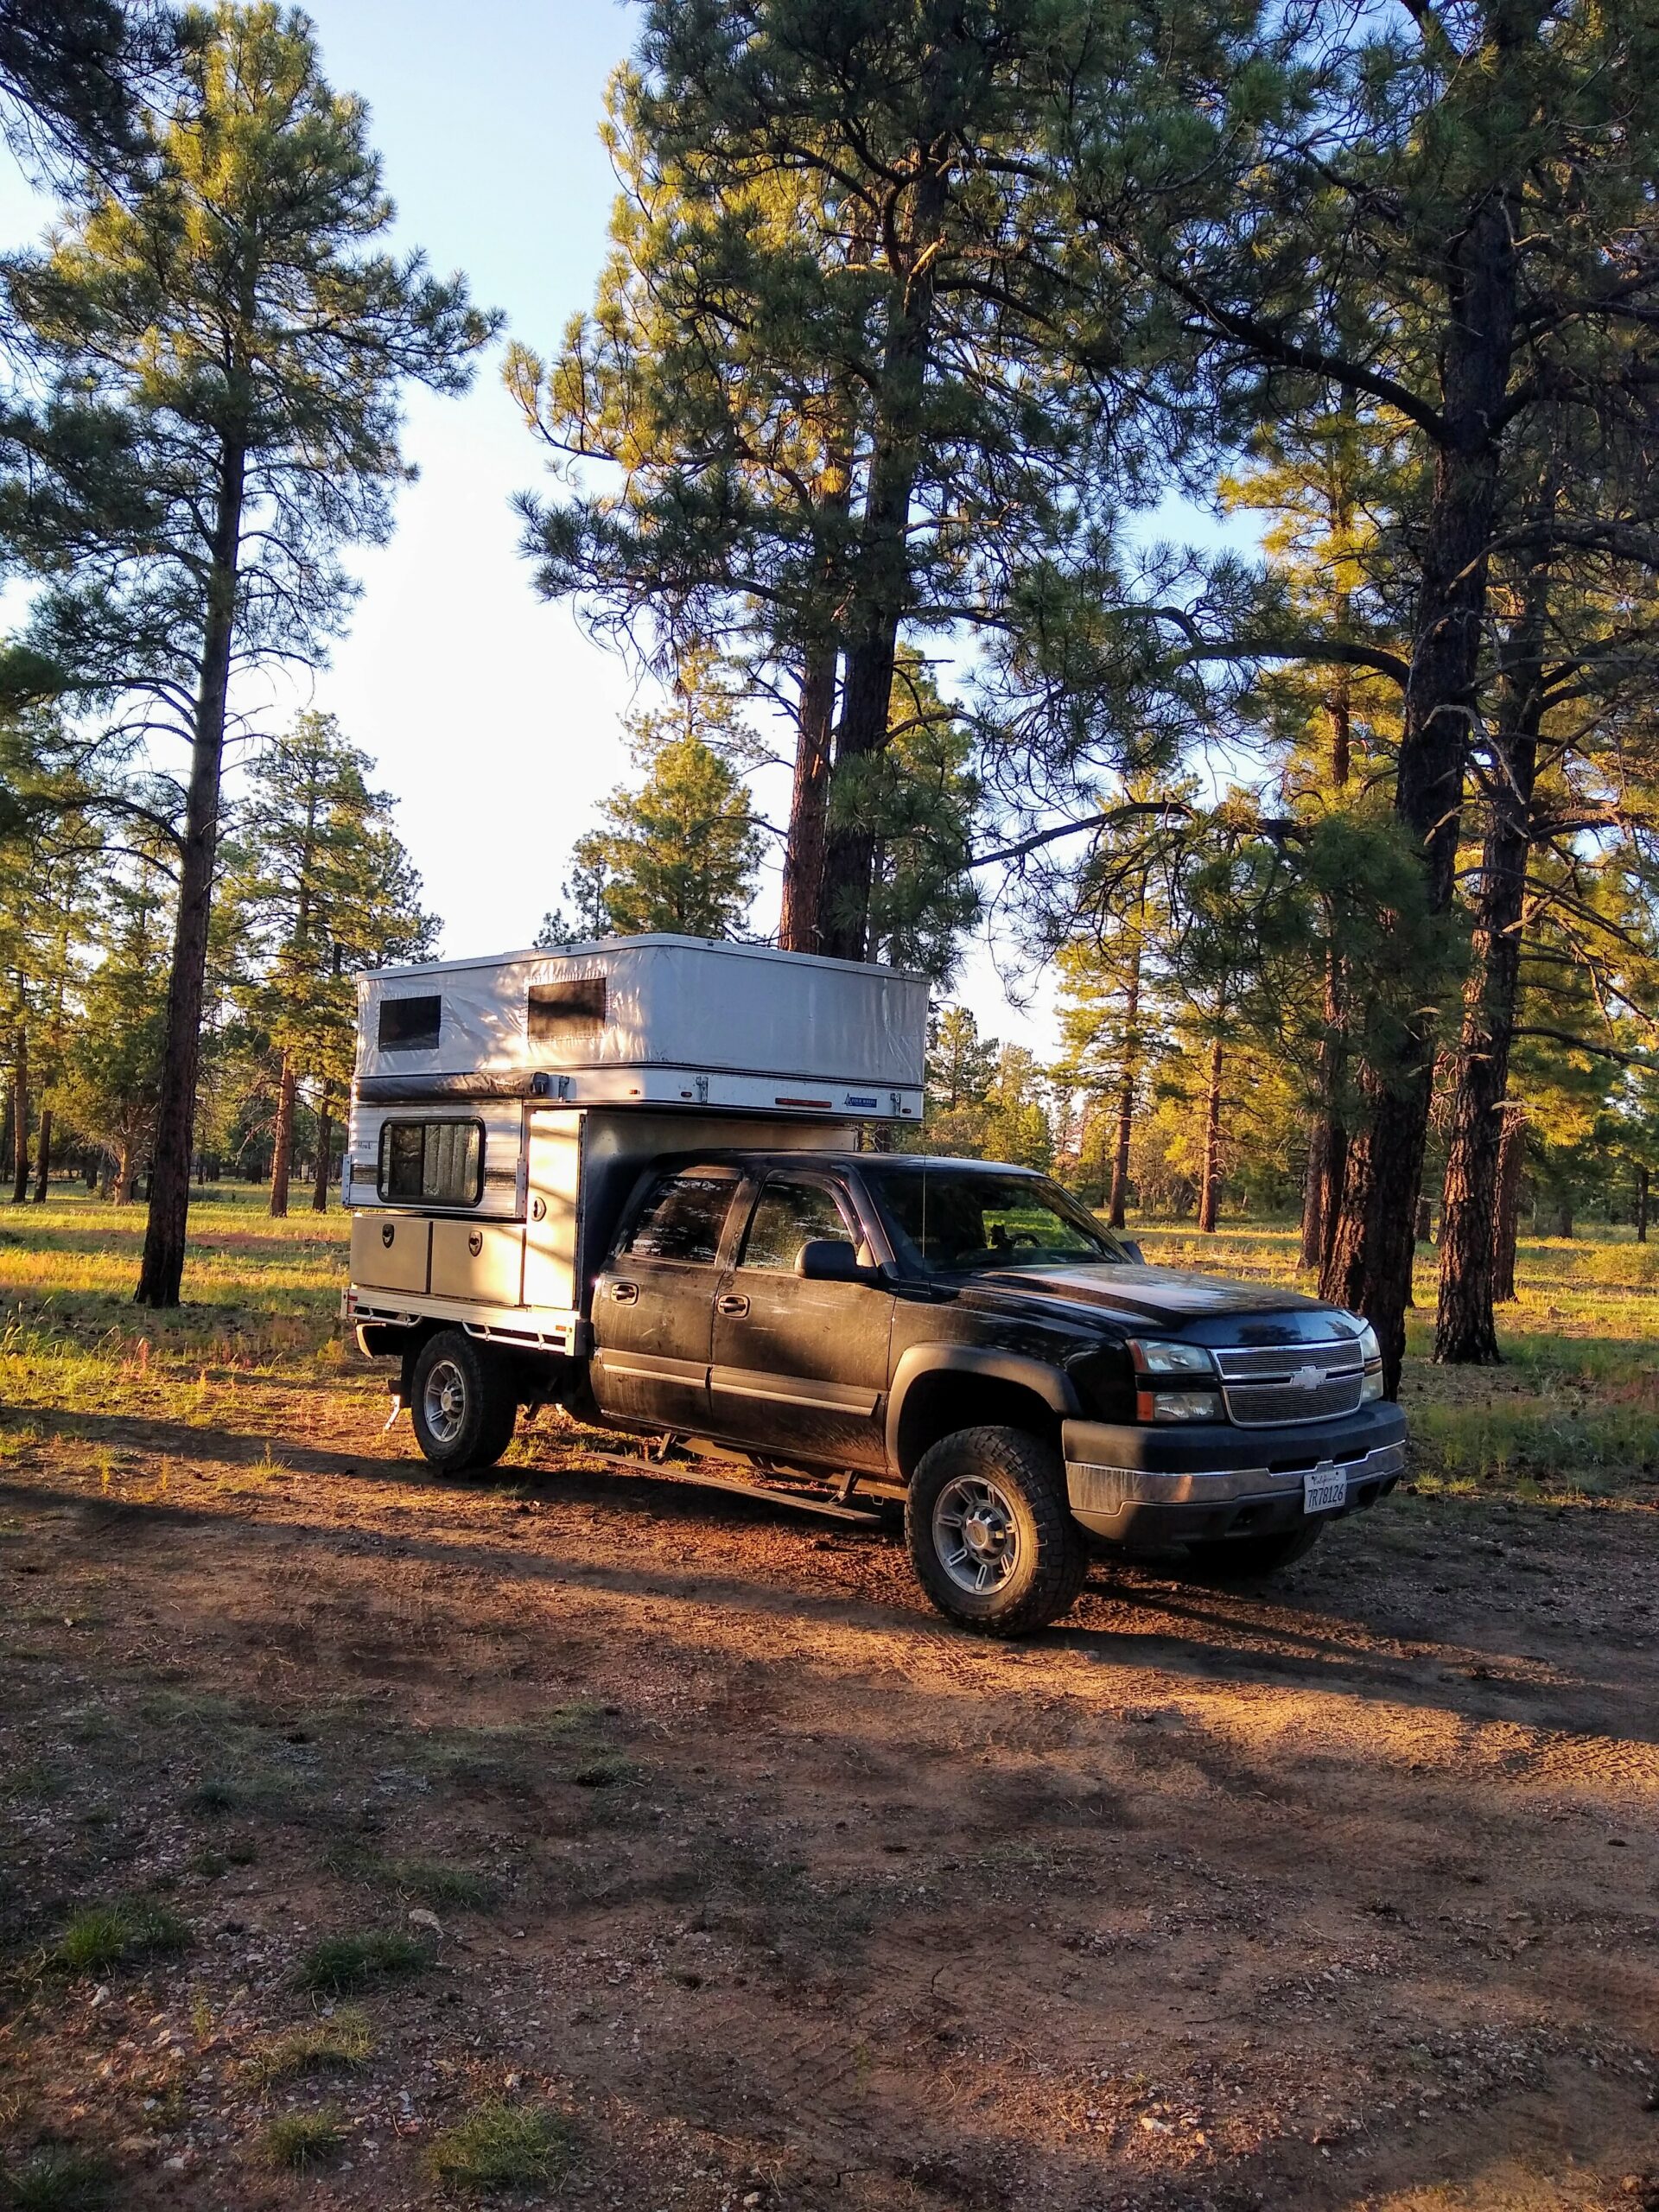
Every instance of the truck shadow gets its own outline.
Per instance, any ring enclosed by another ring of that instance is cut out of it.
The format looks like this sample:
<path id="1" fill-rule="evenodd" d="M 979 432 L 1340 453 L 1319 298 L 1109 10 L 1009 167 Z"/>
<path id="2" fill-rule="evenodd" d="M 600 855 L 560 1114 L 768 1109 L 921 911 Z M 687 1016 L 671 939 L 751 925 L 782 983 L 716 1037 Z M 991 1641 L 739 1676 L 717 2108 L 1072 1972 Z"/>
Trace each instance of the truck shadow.
<path id="1" fill-rule="evenodd" d="M 366 1543 L 390 1561 L 418 1562 L 531 1589 L 564 1586 L 769 1618 L 789 1615 L 861 1636 L 911 1632 L 950 1647 L 966 1666 L 995 1665 L 1006 1648 L 965 1637 L 936 1619 L 913 1590 L 900 1543 L 887 1529 L 819 1521 L 780 1503 L 677 1483 L 672 1465 L 632 1472 L 514 1468 L 495 1477 L 441 1479 L 421 1460 L 377 1457 L 219 1427 L 47 1410 L 29 1414 L 31 1425 L 58 1441 L 148 1452 L 186 1462 L 194 1480 L 243 1472 L 261 1541 L 287 1541 L 311 1554 L 360 1555 Z M 1489 1603 L 1478 1618 L 1425 1619 L 1421 1581 L 1405 1558 L 1395 1580 L 1368 1573 L 1345 1586 L 1325 1567 L 1315 1595 L 1303 1568 L 1282 1586 L 1224 1592 L 1173 1580 L 1154 1568 L 1096 1564 L 1077 1612 L 1025 1647 L 1116 1669 L 1154 1669 L 1195 1684 L 1306 1689 L 1435 1710 L 1478 1726 L 1497 1723 L 1639 1743 L 1659 1743 L 1659 1703 L 1585 1667 L 1583 1649 L 1559 1627 Z M 96 1498 L 30 1481 L 0 1483 L 0 1496 L 38 1503 L 46 1493 L 98 1525 L 118 1519 L 126 1533 L 226 1524 L 224 1503 L 193 1507 L 186 1490 L 138 1499 L 115 1491 Z M 587 1556 L 519 1545 L 539 1522 L 507 1516 L 510 1502 L 529 1497 L 614 1509 L 618 1553 L 589 1540 Z M 365 1529 L 308 1516 L 288 1486 L 312 1477 L 418 1493 L 398 1508 L 397 1525 Z M 696 1558 L 634 1564 L 626 1559 L 639 1520 L 677 1526 Z M 442 1533 L 420 1526 L 426 1498 L 435 1518 L 448 1505 L 494 1507 L 504 1514 L 499 1532 L 454 1523 Z M 771 1541 L 759 1572 L 735 1572 L 721 1537 L 764 1527 Z M 1367 1543 L 1368 1515 L 1336 1531 L 1325 1545 Z M 798 1537 L 799 1554 L 777 1553 L 778 1535 Z"/>

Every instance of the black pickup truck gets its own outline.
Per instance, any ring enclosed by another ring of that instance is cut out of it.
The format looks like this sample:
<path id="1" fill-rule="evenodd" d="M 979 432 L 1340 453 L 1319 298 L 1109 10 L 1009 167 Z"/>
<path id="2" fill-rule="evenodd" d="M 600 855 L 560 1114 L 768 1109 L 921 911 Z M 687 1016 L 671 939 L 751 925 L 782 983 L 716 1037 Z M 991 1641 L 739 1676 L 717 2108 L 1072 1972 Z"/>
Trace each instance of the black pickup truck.
<path id="1" fill-rule="evenodd" d="M 966 1628 L 1009 1637 L 1065 1613 L 1080 1592 L 1090 1550 L 1175 1553 L 1210 1576 L 1264 1574 L 1306 1552 L 1328 1522 L 1387 1495 L 1404 1470 L 1404 1417 L 1383 1395 L 1381 1357 L 1372 1329 L 1355 1315 L 1300 1294 L 1149 1266 L 1050 1179 L 1012 1166 L 915 1156 L 732 1150 L 656 1160 L 632 1188 L 591 1286 L 591 1342 L 584 1357 L 533 1357 L 441 1326 L 404 1345 L 402 1388 L 426 1456 L 448 1469 L 490 1463 L 506 1447 L 518 1405 L 556 1401 L 613 1427 L 710 1439 L 775 1465 L 824 1469 L 904 1490 L 907 1541 L 918 1580 L 938 1610 Z"/>

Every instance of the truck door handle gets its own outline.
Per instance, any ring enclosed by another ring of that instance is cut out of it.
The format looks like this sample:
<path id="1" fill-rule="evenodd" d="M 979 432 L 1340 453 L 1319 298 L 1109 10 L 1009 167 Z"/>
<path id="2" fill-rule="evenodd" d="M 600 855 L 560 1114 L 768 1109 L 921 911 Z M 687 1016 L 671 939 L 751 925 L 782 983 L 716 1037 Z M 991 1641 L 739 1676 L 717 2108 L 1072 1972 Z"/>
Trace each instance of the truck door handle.
<path id="1" fill-rule="evenodd" d="M 629 1305 L 637 1302 L 639 1296 L 639 1286 L 632 1281 L 620 1281 L 613 1282 L 610 1287 L 610 1296 L 613 1301 L 620 1304 Z"/>
<path id="2" fill-rule="evenodd" d="M 746 1316 L 751 1308 L 748 1297 L 741 1294 L 729 1293 L 718 1297 L 715 1308 L 721 1314 L 734 1317 Z"/>

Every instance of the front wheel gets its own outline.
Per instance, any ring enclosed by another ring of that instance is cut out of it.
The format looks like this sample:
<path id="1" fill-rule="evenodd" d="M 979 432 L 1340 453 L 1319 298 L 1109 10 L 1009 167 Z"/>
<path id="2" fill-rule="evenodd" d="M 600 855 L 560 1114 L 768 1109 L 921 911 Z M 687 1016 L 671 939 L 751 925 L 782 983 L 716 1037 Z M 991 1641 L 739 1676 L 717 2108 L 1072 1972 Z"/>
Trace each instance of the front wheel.
<path id="1" fill-rule="evenodd" d="M 1063 1464 L 1055 1450 L 1024 1430 L 986 1426 L 948 1435 L 925 1452 L 910 1479 L 906 1506 L 906 1538 L 915 1571 L 928 1597 L 940 1611 L 966 1629 L 989 1636 L 1014 1637 L 1031 1632 L 1069 1611 L 1081 1592 L 1088 1563 L 1080 1532 L 1069 1512 Z"/>
<path id="2" fill-rule="evenodd" d="M 514 1395 L 496 1360 L 473 1338 L 457 1329 L 437 1332 L 423 1344 L 414 1364 L 410 1411 L 416 1439 L 424 1458 L 445 1473 L 486 1468 L 499 1461 L 512 1438 L 518 1412 Z"/>
<path id="3" fill-rule="evenodd" d="M 1306 1519 L 1300 1524 L 1274 1534 L 1213 1541 L 1192 1545 L 1179 1571 L 1191 1579 L 1215 1583 L 1241 1582 L 1266 1577 L 1281 1571 L 1307 1554 L 1323 1532 L 1323 1522 Z"/>

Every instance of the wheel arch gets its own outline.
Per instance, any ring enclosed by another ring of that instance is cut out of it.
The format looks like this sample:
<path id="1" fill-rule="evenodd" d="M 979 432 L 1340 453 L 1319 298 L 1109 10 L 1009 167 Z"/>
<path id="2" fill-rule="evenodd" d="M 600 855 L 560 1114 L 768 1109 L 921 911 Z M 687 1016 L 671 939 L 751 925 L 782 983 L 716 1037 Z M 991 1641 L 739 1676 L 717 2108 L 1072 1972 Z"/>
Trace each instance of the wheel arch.
<path id="1" fill-rule="evenodd" d="M 906 1482 L 921 1455 L 944 1435 L 976 1426 L 1003 1426 L 1028 1430 L 1058 1447 L 1063 1423 L 1083 1410 L 1071 1379 L 1053 1366 L 1028 1356 L 983 1347 L 957 1345 L 912 1345 L 900 1357 L 889 1392 L 886 1442 L 890 1469 Z"/>

